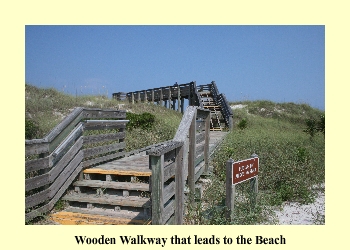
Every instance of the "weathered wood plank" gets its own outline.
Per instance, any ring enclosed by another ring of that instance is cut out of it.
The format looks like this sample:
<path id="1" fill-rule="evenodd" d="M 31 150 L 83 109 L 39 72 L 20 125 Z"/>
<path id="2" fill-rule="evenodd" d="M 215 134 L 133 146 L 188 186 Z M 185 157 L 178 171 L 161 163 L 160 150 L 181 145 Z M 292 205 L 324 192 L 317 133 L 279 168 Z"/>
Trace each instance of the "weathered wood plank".
<path id="1" fill-rule="evenodd" d="M 117 129 L 126 128 L 126 123 L 122 123 L 118 124 L 108 123 L 104 124 L 102 123 L 96 124 L 92 124 L 86 123 L 85 126 L 85 130 L 106 130 Z"/>
<path id="2" fill-rule="evenodd" d="M 170 201 L 164 209 L 164 211 L 162 215 L 162 224 L 165 224 L 174 213 L 175 211 L 175 200 L 171 200 L 173 201 Z M 153 221 L 153 216 L 152 219 L 152 224 L 155 225 Z"/>
<path id="3" fill-rule="evenodd" d="M 58 191 L 53 197 L 48 197 L 51 198 L 51 199 L 48 204 L 45 205 L 34 210 L 30 212 L 25 215 L 25 220 L 28 221 L 49 211 L 53 208 L 56 203 L 61 197 L 63 193 L 64 193 L 74 180 L 76 177 L 80 172 L 82 168 L 82 164 L 79 164 L 79 165 L 74 171 L 67 179 L 66 181 Z"/>
<path id="4" fill-rule="evenodd" d="M 26 142 L 25 149 L 25 156 L 33 155 L 38 154 L 45 153 L 49 152 L 49 143 L 45 142 L 44 142 L 37 144 L 27 144 L 27 140 Z"/>
<path id="5" fill-rule="evenodd" d="M 136 218 L 122 217 L 126 215 L 118 214 L 118 217 L 114 217 L 117 215 L 115 213 L 105 215 L 93 214 L 87 214 L 86 211 L 80 211 L 80 213 L 75 210 L 72 212 L 68 212 L 64 211 L 57 213 L 53 214 L 50 219 L 62 225 L 149 225 L 149 220 L 141 218 L 140 219 Z M 71 210 L 73 209 L 68 209 Z"/>
<path id="6" fill-rule="evenodd" d="M 28 161 L 25 162 L 25 173 L 28 173 L 33 171 L 37 171 L 43 169 L 49 168 L 53 166 L 49 163 L 52 161 L 51 156 L 49 156 L 47 157 L 34 160 Z"/>
<path id="7" fill-rule="evenodd" d="M 192 106 L 188 106 L 186 109 L 185 114 L 184 114 L 177 131 L 175 135 L 173 140 L 176 141 L 180 141 L 184 142 L 187 137 L 189 129 L 195 115 L 196 111 L 196 107 Z"/>
<path id="8" fill-rule="evenodd" d="M 114 118 L 119 119 L 126 118 L 126 112 L 125 110 L 121 110 L 105 109 L 90 108 L 88 109 L 84 109 L 83 113 L 82 113 L 84 118 L 89 118 L 89 119 L 93 118 L 97 118 L 101 119 L 106 118 Z"/>
<path id="9" fill-rule="evenodd" d="M 195 113 L 192 119 L 191 125 L 189 129 L 189 145 L 188 164 L 188 185 L 191 193 L 194 193 L 195 189 L 194 171 L 195 167 L 196 144 L 196 130 L 195 125 L 196 119 L 196 115 Z"/>
<path id="10" fill-rule="evenodd" d="M 121 149 L 125 148 L 126 145 L 125 142 L 120 142 L 122 143 L 117 143 L 109 145 L 97 147 L 92 148 L 83 150 L 85 158 L 93 156 L 97 156 L 98 155 L 115 151 Z"/>
<path id="11" fill-rule="evenodd" d="M 75 194 L 67 195 L 63 197 L 63 200 L 72 201 L 91 203 L 100 204 L 105 204 L 122 206 L 137 207 L 145 207 L 145 208 L 150 206 L 150 202 L 149 198 L 140 197 L 134 196 L 125 197 L 121 196 L 109 195 L 103 195 L 97 196 L 85 194 L 81 193 L 82 194 Z"/>
<path id="12" fill-rule="evenodd" d="M 163 208 L 164 210 L 163 201 L 163 189 L 164 183 L 163 185 L 164 175 L 164 155 L 158 156 L 150 155 L 149 158 L 149 168 L 152 170 L 151 187 L 150 189 L 152 190 L 151 194 L 152 214 L 152 224 L 157 225 L 159 225 L 163 224 Z"/>
<path id="13" fill-rule="evenodd" d="M 50 197 L 53 197 L 63 185 L 67 179 L 74 171 L 79 165 L 81 162 L 83 158 L 83 153 L 84 152 L 80 151 L 79 152 L 73 159 L 60 174 L 54 181 L 50 187 Z"/>
<path id="14" fill-rule="evenodd" d="M 83 136 L 83 145 L 91 144 L 94 143 L 107 142 L 120 139 L 124 139 L 125 137 L 125 132 L 117 132 L 119 133 L 115 133 L 103 134 L 97 135 Z"/>
<path id="15" fill-rule="evenodd" d="M 163 195 L 163 202 L 166 203 L 167 203 L 168 200 L 175 195 L 175 181 L 172 181 L 170 184 L 165 187 L 164 186 Z"/>
<path id="16" fill-rule="evenodd" d="M 165 182 L 171 178 L 175 176 L 175 170 L 176 166 L 175 162 L 174 162 L 170 164 L 166 166 L 165 165 L 164 172 L 164 182 Z"/>
<path id="17" fill-rule="evenodd" d="M 176 188 L 175 193 L 175 224 L 179 225 L 183 225 L 184 203 L 184 191 L 185 181 L 184 172 L 185 168 L 183 160 L 184 147 L 182 147 L 177 151 L 176 162 L 175 160 L 176 165 L 175 184 Z"/>
<path id="18" fill-rule="evenodd" d="M 88 160 L 83 161 L 84 168 L 100 163 L 115 159 L 116 158 L 124 156 L 125 152 L 120 152 L 116 153 L 108 155 L 101 157 L 99 157 L 94 159 Z"/>
<path id="19" fill-rule="evenodd" d="M 150 155 L 158 156 L 163 155 L 170 151 L 183 145 L 183 142 L 177 141 L 170 141 L 169 143 L 165 144 L 162 145 L 158 147 L 153 149 L 153 148 L 147 151 L 147 154 Z"/>
<path id="20" fill-rule="evenodd" d="M 75 186 L 93 187 L 100 188 L 106 188 L 115 189 L 126 190 L 145 191 L 149 191 L 149 184 L 145 183 L 139 183 L 121 182 L 92 180 L 84 180 L 82 181 L 77 181 L 72 184 Z"/>
<path id="21" fill-rule="evenodd" d="M 127 168 L 123 169 L 108 169 L 94 168 L 84 169 L 84 173 L 97 174 L 101 174 L 120 175 L 141 176 L 151 176 L 152 172 L 149 169 L 145 168 L 140 168 L 134 169 L 136 168 L 130 169 Z"/>
<path id="22" fill-rule="evenodd" d="M 49 174 L 50 182 L 53 182 L 62 171 L 78 152 L 81 150 L 83 142 L 83 138 L 79 138 L 74 144 L 68 151 L 60 160 L 50 171 Z"/>
<path id="23" fill-rule="evenodd" d="M 47 173 L 42 175 L 41 175 L 26 179 L 25 182 L 25 191 L 29 191 L 42 186 L 46 185 L 50 183 L 49 174 Z"/>
<path id="24" fill-rule="evenodd" d="M 51 190 L 47 189 L 43 191 L 42 191 L 31 196 L 29 196 L 25 198 L 25 209 L 32 207 L 44 202 L 49 199 L 49 195 L 50 191 Z"/>

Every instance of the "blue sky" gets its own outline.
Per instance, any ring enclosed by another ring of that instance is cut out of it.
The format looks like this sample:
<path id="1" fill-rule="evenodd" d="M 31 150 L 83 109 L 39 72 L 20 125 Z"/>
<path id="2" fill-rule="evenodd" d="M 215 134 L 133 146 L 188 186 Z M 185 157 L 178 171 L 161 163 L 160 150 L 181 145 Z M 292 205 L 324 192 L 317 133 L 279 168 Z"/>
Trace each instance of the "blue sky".
<path id="1" fill-rule="evenodd" d="M 71 94 L 111 94 L 115 92 L 127 92 L 172 85 L 176 82 L 181 83 L 196 81 L 198 85 L 215 81 L 220 92 L 225 94 L 229 101 L 256 100 L 268 100 L 279 102 L 307 103 L 316 108 L 325 110 L 325 26 L 319 26 L 34 26 L 25 27 L 25 81 L 38 87 L 52 87 Z"/>

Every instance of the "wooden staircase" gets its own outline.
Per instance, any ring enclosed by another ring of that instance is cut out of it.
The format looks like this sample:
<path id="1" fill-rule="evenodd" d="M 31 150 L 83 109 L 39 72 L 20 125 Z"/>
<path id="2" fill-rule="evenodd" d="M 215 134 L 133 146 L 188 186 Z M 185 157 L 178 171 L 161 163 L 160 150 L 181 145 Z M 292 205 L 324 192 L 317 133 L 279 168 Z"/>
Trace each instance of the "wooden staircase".
<path id="1" fill-rule="evenodd" d="M 86 224 L 110 224 L 114 225 L 129 224 L 133 225 L 137 224 L 141 225 L 150 224 L 151 220 L 149 182 L 151 172 L 148 168 L 148 156 L 139 154 L 132 156 L 84 170 L 77 181 L 73 183 L 74 189 L 70 190 L 62 199 L 68 202 L 69 206 L 64 211 L 56 213 L 51 216 L 51 220 L 55 221 L 56 223 L 69 225 Z"/>
<path id="2" fill-rule="evenodd" d="M 210 126 L 210 131 L 222 131 L 225 126 L 225 122 L 222 115 L 221 110 L 221 106 L 217 105 L 217 104 L 214 99 L 210 90 L 205 90 L 206 85 L 201 85 L 196 88 L 198 88 L 198 92 L 200 96 L 200 101 L 205 109 L 209 109 L 211 113 Z"/>

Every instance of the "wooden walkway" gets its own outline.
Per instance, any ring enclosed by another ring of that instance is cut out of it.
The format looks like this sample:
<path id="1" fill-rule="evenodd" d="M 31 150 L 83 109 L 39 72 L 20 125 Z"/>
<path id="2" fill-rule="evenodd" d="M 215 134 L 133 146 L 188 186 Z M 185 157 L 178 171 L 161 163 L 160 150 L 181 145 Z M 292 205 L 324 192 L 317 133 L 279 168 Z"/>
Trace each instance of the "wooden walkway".
<path id="1" fill-rule="evenodd" d="M 150 224 L 150 208 L 151 204 L 149 194 L 149 179 L 152 173 L 149 167 L 149 156 L 144 152 L 140 153 L 83 170 L 84 176 L 74 183 L 75 191 L 68 194 L 62 198 L 69 203 L 69 207 L 63 211 L 56 213 L 51 216 L 51 220 L 59 224 L 71 225 L 84 224 L 111 224 L 115 225 L 126 224 L 130 225 L 139 224 Z M 209 143 L 209 155 L 213 154 L 228 132 L 211 131 Z M 197 180 L 203 172 L 204 160 L 196 168 L 195 174 Z"/>

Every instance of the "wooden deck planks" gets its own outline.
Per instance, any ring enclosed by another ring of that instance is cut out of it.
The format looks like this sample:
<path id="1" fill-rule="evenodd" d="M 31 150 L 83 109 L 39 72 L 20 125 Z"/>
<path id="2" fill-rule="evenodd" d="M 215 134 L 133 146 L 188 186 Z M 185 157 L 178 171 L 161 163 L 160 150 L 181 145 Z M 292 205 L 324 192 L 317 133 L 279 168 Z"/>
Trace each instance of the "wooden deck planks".
<path id="1" fill-rule="evenodd" d="M 83 186 L 101 188 L 108 188 L 115 189 L 128 190 L 147 191 L 149 191 L 149 184 L 144 183 L 140 183 L 120 182 L 108 181 L 90 180 L 84 180 L 82 181 L 78 181 L 72 184 L 75 186 Z"/>
<path id="2" fill-rule="evenodd" d="M 120 206 L 139 207 L 143 207 L 145 208 L 150 206 L 150 199 L 148 198 L 138 197 L 134 196 L 124 197 L 120 196 L 104 195 L 99 195 L 91 196 L 93 195 L 84 194 L 80 193 L 82 194 L 73 194 L 67 195 L 63 197 L 63 200 L 71 201 L 84 202 L 89 203 L 104 204 Z"/>
<path id="3" fill-rule="evenodd" d="M 68 212 L 60 212 L 53 214 L 50 218 L 51 220 L 62 225 L 150 225 L 150 220 L 122 217 L 116 217 L 99 215 L 82 213 Z"/>

